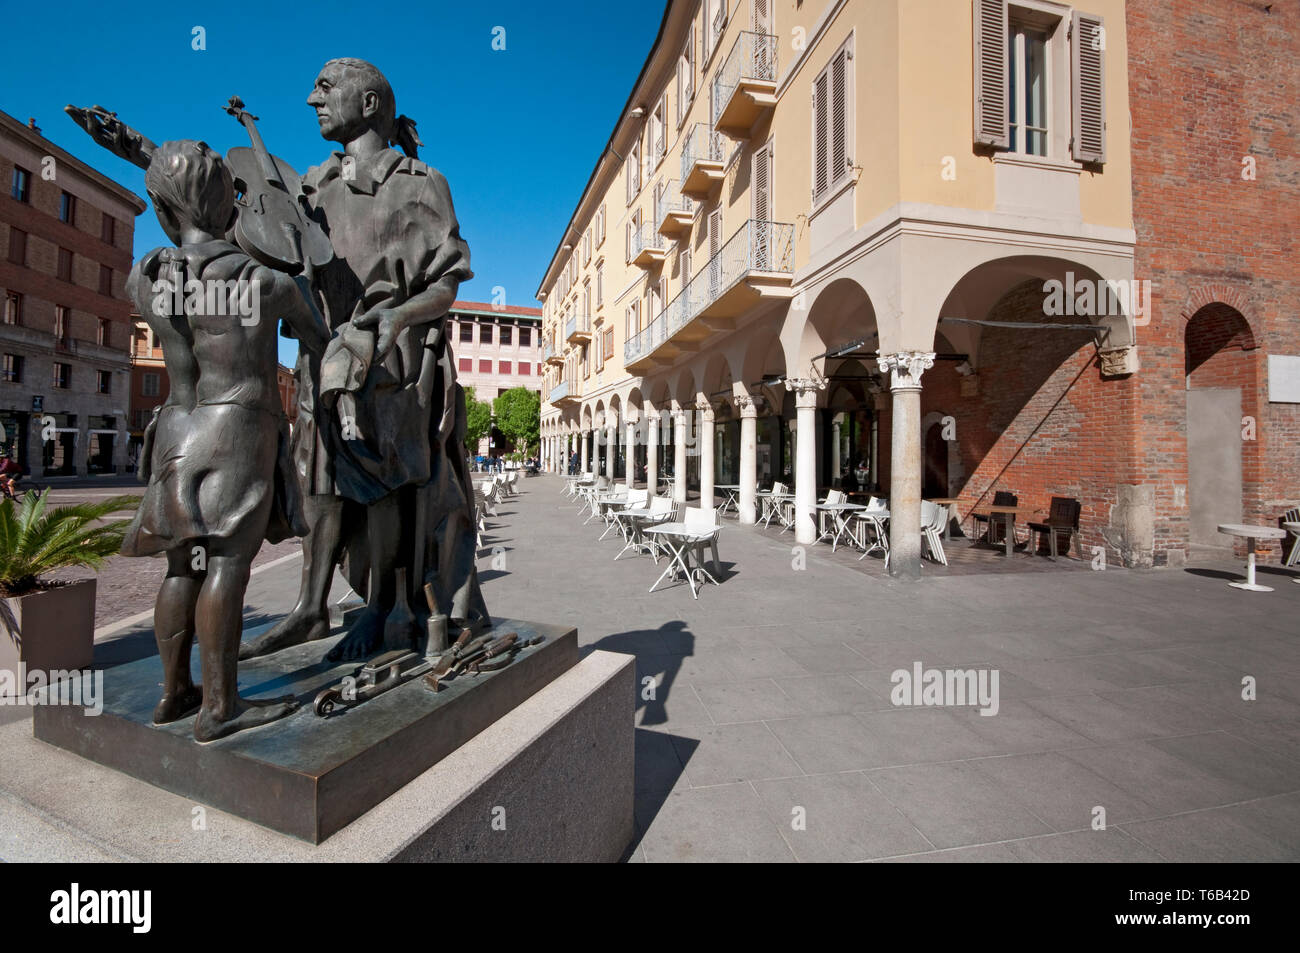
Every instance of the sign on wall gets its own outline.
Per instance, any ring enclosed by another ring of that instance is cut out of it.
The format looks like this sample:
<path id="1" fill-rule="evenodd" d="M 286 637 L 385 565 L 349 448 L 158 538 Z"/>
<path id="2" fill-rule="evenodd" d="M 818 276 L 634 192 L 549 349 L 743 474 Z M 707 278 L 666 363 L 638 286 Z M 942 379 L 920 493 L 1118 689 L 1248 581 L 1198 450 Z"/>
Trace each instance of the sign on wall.
<path id="1" fill-rule="evenodd" d="M 1270 402 L 1293 403 L 1300 403 L 1300 356 L 1288 355 L 1268 355 L 1268 398 Z"/>

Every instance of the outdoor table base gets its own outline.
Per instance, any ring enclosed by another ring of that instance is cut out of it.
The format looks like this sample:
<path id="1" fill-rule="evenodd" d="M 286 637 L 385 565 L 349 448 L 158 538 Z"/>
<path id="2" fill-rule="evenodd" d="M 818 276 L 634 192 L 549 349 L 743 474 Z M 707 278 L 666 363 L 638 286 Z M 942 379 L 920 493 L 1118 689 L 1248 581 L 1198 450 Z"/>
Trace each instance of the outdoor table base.
<path id="1" fill-rule="evenodd" d="M 1231 587 L 1254 592 L 1269 592 L 1274 591 L 1272 587 L 1256 584 L 1256 539 L 1284 539 L 1287 533 L 1279 528 L 1241 524 L 1222 524 L 1217 527 L 1219 533 L 1235 537 L 1244 537 L 1247 542 L 1247 573 L 1245 581 L 1235 581 L 1228 583 Z"/>

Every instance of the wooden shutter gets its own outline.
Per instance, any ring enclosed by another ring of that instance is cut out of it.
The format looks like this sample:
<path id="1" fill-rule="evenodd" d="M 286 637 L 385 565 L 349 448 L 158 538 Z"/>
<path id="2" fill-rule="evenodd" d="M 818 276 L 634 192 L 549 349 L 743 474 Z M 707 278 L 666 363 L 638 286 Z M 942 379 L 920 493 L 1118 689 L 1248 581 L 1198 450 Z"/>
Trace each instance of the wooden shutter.
<path id="1" fill-rule="evenodd" d="M 771 196 L 772 178 L 772 147 L 770 143 L 757 150 L 754 155 L 752 179 L 753 208 L 752 265 L 756 270 L 770 270 L 770 221 L 773 217 Z"/>
<path id="2" fill-rule="evenodd" d="M 753 219 L 766 222 L 772 218 L 771 204 L 772 149 L 770 144 L 766 144 L 753 154 Z"/>
<path id="3" fill-rule="evenodd" d="M 1104 86 L 1105 40 L 1104 21 L 1102 16 L 1075 11 L 1072 16 L 1071 33 L 1072 156 L 1076 161 L 1101 164 L 1105 162 L 1105 92 Z"/>
<path id="4" fill-rule="evenodd" d="M 829 137 L 829 74 L 824 72 L 816 80 L 813 87 L 813 129 L 814 151 L 813 160 L 814 180 L 813 187 L 814 201 L 819 200 L 830 186 L 828 157 Z"/>
<path id="5" fill-rule="evenodd" d="M 1004 149 L 1009 148 L 1008 33 L 1008 16 L 1006 0 L 973 0 L 974 66 L 974 140 L 975 144 Z"/>
<path id="6" fill-rule="evenodd" d="M 831 65 L 830 94 L 830 137 L 829 154 L 830 166 L 829 175 L 831 185 L 836 184 L 846 172 L 851 164 L 848 152 L 848 71 L 849 51 L 846 47 L 836 54 Z"/>

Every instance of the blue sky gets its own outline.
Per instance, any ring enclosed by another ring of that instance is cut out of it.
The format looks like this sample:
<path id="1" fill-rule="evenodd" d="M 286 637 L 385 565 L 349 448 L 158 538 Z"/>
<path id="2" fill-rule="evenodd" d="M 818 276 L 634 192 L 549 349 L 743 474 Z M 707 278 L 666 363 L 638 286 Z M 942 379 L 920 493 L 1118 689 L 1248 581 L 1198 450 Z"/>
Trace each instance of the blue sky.
<path id="1" fill-rule="evenodd" d="M 477 277 L 461 287 L 460 297 L 487 301 L 500 285 L 509 304 L 532 306 L 541 275 L 656 35 L 664 4 L 655 0 L 626 3 L 352 2 L 191 4 L 133 3 L 113 11 L 108 3 L 28 4 L 0 36 L 0 108 L 22 121 L 34 116 L 47 138 L 143 196 L 143 171 L 98 147 L 61 111 L 64 105 L 102 104 L 155 140 L 201 137 L 220 151 L 249 143 L 242 127 L 219 108 L 235 93 L 243 98 L 270 149 L 301 172 L 324 159 L 335 146 L 321 139 L 306 99 L 319 66 L 335 56 L 355 56 L 375 62 L 395 88 L 398 110 L 418 121 L 422 158 L 447 176 Z M 150 210 L 136 220 L 136 256 L 167 241 Z M 192 50 L 192 28 L 206 30 L 206 51 Z M 504 26 L 505 51 L 492 50 L 493 30 Z M 292 360 L 292 351 L 282 346 L 282 360 Z"/>

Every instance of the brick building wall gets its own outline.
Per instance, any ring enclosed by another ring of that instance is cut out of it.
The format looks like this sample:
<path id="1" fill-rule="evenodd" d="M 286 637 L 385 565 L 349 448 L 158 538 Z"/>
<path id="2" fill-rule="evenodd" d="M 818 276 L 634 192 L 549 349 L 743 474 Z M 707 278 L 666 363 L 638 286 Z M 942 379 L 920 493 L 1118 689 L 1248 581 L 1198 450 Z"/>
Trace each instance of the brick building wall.
<path id="1" fill-rule="evenodd" d="M 1243 441 L 1243 519 L 1273 525 L 1283 509 L 1300 501 L 1300 405 L 1267 402 L 1267 354 L 1300 354 L 1300 271 L 1294 237 L 1300 212 L 1300 146 L 1297 140 L 1296 105 L 1300 100 L 1295 62 L 1300 61 L 1300 9 L 1296 4 L 1242 0 L 1130 0 L 1126 8 L 1132 129 L 1134 218 L 1137 235 L 1136 277 L 1152 281 L 1153 315 L 1149 325 L 1137 329 L 1143 369 L 1136 379 L 1140 426 L 1135 429 L 1134 479 L 1156 485 L 1156 564 L 1186 550 L 1188 535 L 1186 420 L 1187 349 L 1205 349 L 1192 318 L 1230 311 L 1240 315 L 1257 347 L 1242 351 L 1241 341 L 1222 340 L 1223 356 L 1198 360 L 1192 386 L 1242 386 L 1243 415 L 1256 416 L 1255 442 Z M 1208 322 L 1201 333 L 1214 334 Z"/>
<path id="2" fill-rule="evenodd" d="M 130 374 L 131 308 L 124 287 L 132 262 L 134 219 L 146 207 L 141 199 L 68 154 L 35 130 L 0 112 L 0 276 L 0 291 L 21 297 L 21 320 L 0 325 L 0 348 L 9 364 L 21 358 L 21 375 L 0 382 L 0 413 L 5 429 L 4 439 L 16 443 L 16 457 L 29 473 L 87 472 L 88 466 L 120 471 L 126 468 Z M 26 196 L 14 197 L 16 168 L 28 172 Z M 75 200 L 70 221 L 60 220 L 64 193 Z M 67 386 L 55 386 L 57 364 L 68 367 Z M 48 419 L 52 417 L 60 435 L 52 441 L 45 439 Z M 70 255 L 71 268 L 63 274 L 59 258 Z M 65 309 L 61 336 L 56 333 L 59 309 Z"/>

